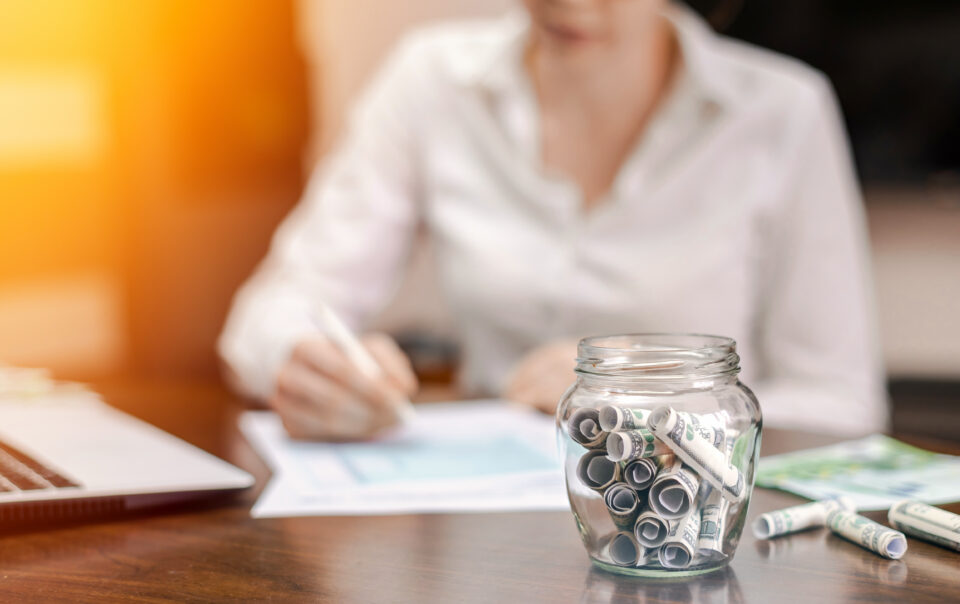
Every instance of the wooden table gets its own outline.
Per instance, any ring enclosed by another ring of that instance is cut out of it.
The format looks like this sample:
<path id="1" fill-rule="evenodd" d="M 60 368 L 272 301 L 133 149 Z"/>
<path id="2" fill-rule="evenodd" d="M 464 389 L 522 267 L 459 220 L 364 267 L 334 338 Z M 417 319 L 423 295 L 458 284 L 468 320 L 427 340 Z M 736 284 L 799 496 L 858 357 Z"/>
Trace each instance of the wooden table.
<path id="1" fill-rule="evenodd" d="M 821 530 L 763 543 L 745 533 L 732 565 L 719 573 L 681 582 L 655 582 L 612 576 L 590 566 L 569 512 L 274 519 L 253 520 L 247 512 L 270 474 L 235 429 L 240 405 L 217 384 L 134 383 L 106 385 L 100 389 L 112 403 L 256 474 L 258 487 L 231 499 L 161 514 L 147 514 L 105 522 L 0 533 L 0 601 L 199 601 L 252 600 L 354 602 L 720 602 L 804 602 L 888 601 L 905 602 L 960 600 L 960 555 L 911 538 L 905 559 L 890 562 Z M 769 430 L 764 433 L 763 452 L 769 454 L 830 442 L 822 437 Z M 787 494 L 757 489 L 750 507 L 750 516 L 801 501 Z M 939 447 L 941 451 L 960 453 L 960 447 Z"/>

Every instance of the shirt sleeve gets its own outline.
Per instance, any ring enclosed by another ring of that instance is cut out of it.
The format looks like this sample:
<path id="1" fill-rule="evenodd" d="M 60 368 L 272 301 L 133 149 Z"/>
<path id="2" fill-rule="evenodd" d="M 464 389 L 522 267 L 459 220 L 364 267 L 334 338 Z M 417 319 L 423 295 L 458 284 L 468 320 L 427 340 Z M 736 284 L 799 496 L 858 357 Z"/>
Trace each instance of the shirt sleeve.
<path id="1" fill-rule="evenodd" d="M 342 144 L 313 175 L 301 201 L 276 232 L 268 256 L 237 294 L 218 344 L 230 381 L 243 393 L 266 399 L 273 391 L 276 375 L 297 342 L 321 329 L 315 322 L 317 305 L 326 304 L 352 328 L 360 327 L 385 304 L 399 280 L 419 218 L 417 119 L 423 109 L 427 69 L 422 50 L 409 40 L 400 46 L 373 80 L 353 110 Z"/>
<path id="2" fill-rule="evenodd" d="M 764 369 L 762 379 L 754 384 L 766 424 L 847 435 L 883 431 L 887 426 L 887 408 L 875 317 L 868 241 L 863 207 L 838 108 L 829 85 L 824 80 L 817 88 L 811 112 L 798 131 L 793 176 L 787 180 L 784 196 L 768 235 L 769 263 L 762 300 L 763 316 L 758 328 Z"/>

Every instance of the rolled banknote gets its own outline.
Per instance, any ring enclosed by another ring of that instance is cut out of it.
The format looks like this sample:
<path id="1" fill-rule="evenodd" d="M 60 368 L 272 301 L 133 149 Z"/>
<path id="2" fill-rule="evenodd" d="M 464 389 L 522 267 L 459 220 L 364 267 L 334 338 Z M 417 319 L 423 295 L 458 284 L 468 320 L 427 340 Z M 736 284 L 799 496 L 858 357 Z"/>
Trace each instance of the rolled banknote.
<path id="1" fill-rule="evenodd" d="M 721 491 L 711 487 L 704 500 L 701 518 L 701 526 L 697 546 L 699 554 L 710 559 L 721 559 L 726 556 L 723 550 L 723 539 L 725 531 L 725 523 L 728 509 L 730 502 L 722 497 Z M 727 431 L 724 445 L 725 459 L 729 462 L 732 456 L 737 436 L 736 431 Z"/>
<path id="2" fill-rule="evenodd" d="M 671 453 L 671 449 L 662 441 L 658 439 L 648 430 L 643 428 L 633 430 L 610 433 L 606 443 L 608 457 L 615 461 L 626 461 L 643 458 L 647 458 Z"/>
<path id="3" fill-rule="evenodd" d="M 604 493 L 604 502 L 615 525 L 622 531 L 629 531 L 633 529 L 640 510 L 640 499 L 636 491 L 624 483 L 619 482 L 610 486 Z"/>
<path id="4" fill-rule="evenodd" d="M 689 514 L 671 526 L 671 530 L 659 551 L 659 561 L 664 568 L 673 569 L 682 569 L 690 566 L 697 551 L 697 543 L 700 530 L 701 515 L 700 510 L 693 508 Z"/>
<path id="5" fill-rule="evenodd" d="M 646 552 L 636 541 L 633 535 L 628 532 L 619 532 L 611 539 L 609 547 L 609 555 L 614 564 L 621 566 L 636 566 L 644 561 Z"/>
<path id="6" fill-rule="evenodd" d="M 660 517 L 655 511 L 649 510 L 642 513 L 638 516 L 634 530 L 634 534 L 638 543 L 645 548 L 656 548 L 662 545 L 670 531 L 670 521 Z"/>
<path id="7" fill-rule="evenodd" d="M 632 430 L 640 428 L 646 427 L 646 419 L 652 411 L 648 409 L 639 409 L 626 407 L 610 406 L 606 406 L 599 409 L 599 424 L 603 430 L 608 432 Z"/>
<path id="8" fill-rule="evenodd" d="M 722 431 L 726 431 L 729 423 L 730 417 L 729 412 L 721 410 L 709 413 L 700 413 L 678 412 L 688 418 L 695 425 L 711 428 Z M 718 440 L 718 449 L 721 441 Z"/>
<path id="9" fill-rule="evenodd" d="M 744 478 L 739 469 L 727 461 L 722 440 L 719 449 L 713 442 L 706 439 L 682 416 L 670 407 L 662 406 L 654 410 L 648 419 L 648 426 L 657 438 L 664 441 L 676 454 L 681 459 L 697 472 L 700 476 L 714 487 L 720 490 L 723 497 L 732 503 L 742 500 L 746 493 Z"/>
<path id="10" fill-rule="evenodd" d="M 650 489 L 648 495 L 649 507 L 655 512 L 665 519 L 675 519 L 687 516 L 692 508 L 700 483 L 700 477 L 689 468 L 685 466 L 679 457 L 675 457 L 671 466 L 666 467 L 659 472 Z"/>
<path id="11" fill-rule="evenodd" d="M 753 522 L 752 529 L 754 536 L 758 539 L 767 539 L 801 531 L 809 528 L 825 526 L 829 513 L 836 509 L 840 509 L 852 512 L 856 511 L 853 501 L 847 497 L 836 498 L 817 501 L 762 514 Z"/>
<path id="12" fill-rule="evenodd" d="M 960 515 L 955 514 L 923 503 L 911 500 L 905 500 L 897 503 L 890 508 L 888 515 L 888 520 L 893 527 L 905 533 L 947 548 L 960 552 Z"/>
<path id="13" fill-rule="evenodd" d="M 907 542 L 903 533 L 881 525 L 855 513 L 838 507 L 830 512 L 827 517 L 827 525 L 834 533 L 871 551 L 881 556 L 892 559 L 900 559 L 907 550 Z"/>
<path id="14" fill-rule="evenodd" d="M 582 408 L 575 410 L 568 421 L 568 432 L 571 438 L 576 442 L 589 449 L 605 449 L 608 433 L 601 428 L 599 422 L 599 410 L 592 408 Z"/>
<path id="15" fill-rule="evenodd" d="M 721 423 L 720 416 L 714 415 L 700 415 L 691 413 L 677 412 L 687 423 L 687 425 L 700 435 L 702 439 L 708 441 L 718 450 L 725 451 L 726 437 L 726 429 L 725 425 Z"/>
<path id="16" fill-rule="evenodd" d="M 703 504 L 701 515 L 700 530 L 697 542 L 697 553 L 711 559 L 723 558 L 725 555 L 723 551 L 723 540 L 725 524 L 725 519 L 729 502 L 725 500 L 717 489 L 711 488 Z"/>
<path id="17" fill-rule="evenodd" d="M 638 491 L 645 491 L 651 486 L 656 476 L 658 469 L 657 463 L 651 458 L 643 458 L 631 461 L 625 465 L 622 472 L 623 478 L 626 483 L 634 489 Z"/>
<path id="18" fill-rule="evenodd" d="M 606 489 L 620 478 L 620 464 L 609 460 L 602 451 L 589 451 L 581 457 L 577 467 L 577 476 L 582 483 L 593 490 L 603 493 Z"/>

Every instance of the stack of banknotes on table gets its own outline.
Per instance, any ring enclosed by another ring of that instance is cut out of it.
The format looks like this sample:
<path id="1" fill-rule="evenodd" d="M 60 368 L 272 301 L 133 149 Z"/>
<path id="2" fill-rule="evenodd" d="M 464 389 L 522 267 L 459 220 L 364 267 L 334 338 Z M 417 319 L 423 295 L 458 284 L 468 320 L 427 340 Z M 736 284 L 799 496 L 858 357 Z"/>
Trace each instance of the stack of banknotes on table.
<path id="1" fill-rule="evenodd" d="M 728 427 L 728 414 L 722 411 L 706 414 L 686 413 L 666 406 L 648 409 L 607 406 L 599 409 L 583 408 L 576 410 L 568 421 L 568 433 L 572 439 L 587 449 L 577 465 L 577 479 L 589 488 L 601 494 L 617 531 L 609 540 L 609 557 L 617 565 L 634 567 L 647 566 L 669 569 L 683 569 L 729 556 L 724 543 L 726 521 L 746 499 L 745 479 L 739 468 L 731 462 L 736 436 Z"/>

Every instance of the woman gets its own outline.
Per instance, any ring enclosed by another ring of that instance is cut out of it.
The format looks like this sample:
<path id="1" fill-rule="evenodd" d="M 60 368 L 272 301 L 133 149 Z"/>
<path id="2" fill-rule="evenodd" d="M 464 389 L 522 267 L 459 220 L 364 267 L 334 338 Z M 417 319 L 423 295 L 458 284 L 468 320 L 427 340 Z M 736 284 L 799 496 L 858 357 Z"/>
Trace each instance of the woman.
<path id="1" fill-rule="evenodd" d="M 451 24 L 416 32 L 399 47 L 361 99 L 341 147 L 313 179 L 302 202 L 280 228 L 266 262 L 239 294 L 219 346 L 243 389 L 270 400 L 292 435 L 310 438 L 365 438 L 397 422 L 397 400 L 417 389 L 408 362 L 390 338 L 368 335 L 367 345 L 384 370 L 383 380 L 366 379 L 323 334 L 315 309 L 324 303 L 358 331 L 389 297 L 419 224 L 433 236 L 440 284 L 455 317 L 463 349 L 463 386 L 470 393 L 496 393 L 550 412 L 571 380 L 576 338 L 589 334 L 650 331 L 706 332 L 732 336 L 739 342 L 745 381 L 756 388 L 768 424 L 841 432 L 880 430 L 886 421 L 867 277 L 866 245 L 859 197 L 833 98 L 825 78 L 796 62 L 715 35 L 689 10 L 662 0 L 525 0 L 526 12 L 491 22 Z"/>

